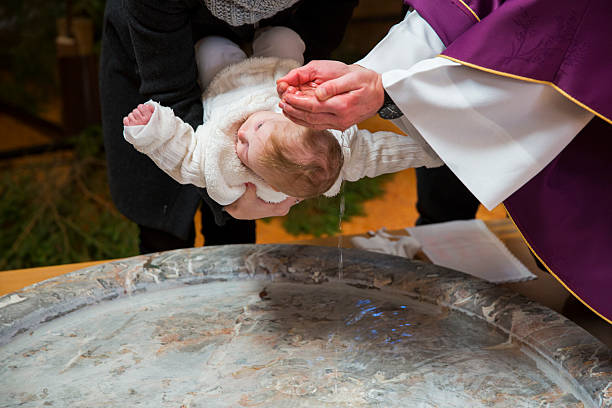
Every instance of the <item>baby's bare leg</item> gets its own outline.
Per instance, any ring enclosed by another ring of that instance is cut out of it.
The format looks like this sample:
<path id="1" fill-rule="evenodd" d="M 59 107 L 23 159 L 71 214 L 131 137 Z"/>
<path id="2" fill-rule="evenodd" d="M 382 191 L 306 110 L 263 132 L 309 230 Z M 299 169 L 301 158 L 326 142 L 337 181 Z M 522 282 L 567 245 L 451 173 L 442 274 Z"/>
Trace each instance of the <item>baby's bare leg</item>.
<path id="1" fill-rule="evenodd" d="M 300 65 L 304 63 L 304 59 L 303 54 L 305 50 L 305 44 L 299 35 L 294 31 L 286 27 L 278 26 L 274 27 L 265 27 L 256 31 L 253 43 L 253 57 L 273 57 L 293 59 L 299 63 Z"/>
<path id="2" fill-rule="evenodd" d="M 238 45 L 226 38 L 217 36 L 209 36 L 203 38 L 196 43 L 195 48 L 195 54 L 198 71 L 198 77 L 201 89 L 205 90 L 217 73 L 227 66 L 237 63 L 247 58 L 246 54 Z"/>
<path id="3" fill-rule="evenodd" d="M 126 117 L 124 117 L 123 122 L 124 126 L 146 125 L 150 119 L 155 109 L 153 105 L 148 105 L 140 104 Z"/>

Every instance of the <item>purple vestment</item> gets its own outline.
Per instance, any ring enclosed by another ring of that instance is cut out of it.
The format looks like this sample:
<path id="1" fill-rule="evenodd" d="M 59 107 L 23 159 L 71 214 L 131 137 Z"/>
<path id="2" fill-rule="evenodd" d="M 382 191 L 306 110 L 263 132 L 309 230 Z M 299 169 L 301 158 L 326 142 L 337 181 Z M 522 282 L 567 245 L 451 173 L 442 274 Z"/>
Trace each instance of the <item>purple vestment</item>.
<path id="1" fill-rule="evenodd" d="M 532 250 L 555 276 L 582 301 L 608 321 L 612 320 L 612 3 L 608 0 L 447 0 L 407 0 L 432 27 L 447 47 L 442 55 L 465 65 L 497 74 L 530 81 L 548 83 L 575 103 L 597 115 L 552 162 L 504 202 L 506 208 Z"/>

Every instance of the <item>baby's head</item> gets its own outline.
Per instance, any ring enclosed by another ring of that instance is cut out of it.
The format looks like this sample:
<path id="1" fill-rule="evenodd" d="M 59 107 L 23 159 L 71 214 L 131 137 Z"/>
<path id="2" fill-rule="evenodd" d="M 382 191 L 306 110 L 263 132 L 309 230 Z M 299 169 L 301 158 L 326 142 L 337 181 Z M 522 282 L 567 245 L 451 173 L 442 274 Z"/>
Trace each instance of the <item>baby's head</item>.
<path id="1" fill-rule="evenodd" d="M 329 189 L 338 178 L 343 162 L 342 149 L 334 136 L 328 130 L 319 131 L 295 124 L 281 114 L 269 111 L 260 111 L 251 115 L 240 128 L 237 136 L 236 151 L 242 163 L 265 180 L 272 187 L 288 195 L 301 198 L 308 198 L 320 195 Z"/>

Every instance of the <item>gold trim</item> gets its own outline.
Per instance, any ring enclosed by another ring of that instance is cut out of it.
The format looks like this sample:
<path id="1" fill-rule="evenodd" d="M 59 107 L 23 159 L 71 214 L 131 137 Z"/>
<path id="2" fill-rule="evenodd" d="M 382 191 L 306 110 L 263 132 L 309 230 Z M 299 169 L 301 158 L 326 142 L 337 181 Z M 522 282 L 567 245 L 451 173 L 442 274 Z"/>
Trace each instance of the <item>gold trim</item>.
<path id="1" fill-rule="evenodd" d="M 476 13 L 462 0 L 458 0 L 459 2 L 471 12 L 478 22 L 480 22 L 480 19 Z"/>
<path id="2" fill-rule="evenodd" d="M 494 74 L 524 81 L 549 85 L 568 99 L 582 108 L 592 113 L 612 125 L 612 119 L 608 118 L 602 114 L 594 110 L 565 92 L 564 90 L 560 88 L 555 84 L 549 81 L 539 80 L 495 70 L 470 63 L 445 55 L 439 54 L 438 57 L 444 58 L 461 64 L 473 68 Z"/>
<path id="3" fill-rule="evenodd" d="M 576 298 L 594 313 L 605 321 L 612 325 L 612 320 L 610 320 L 605 317 L 588 304 L 582 299 L 565 284 L 548 266 L 540 257 L 534 250 L 525 237 L 514 221 L 510 213 L 503 202 L 502 204 L 507 214 L 511 221 L 519 232 L 523 240 L 537 259 L 541 262 L 549 273 L 561 283 L 564 288 L 568 291 Z"/>

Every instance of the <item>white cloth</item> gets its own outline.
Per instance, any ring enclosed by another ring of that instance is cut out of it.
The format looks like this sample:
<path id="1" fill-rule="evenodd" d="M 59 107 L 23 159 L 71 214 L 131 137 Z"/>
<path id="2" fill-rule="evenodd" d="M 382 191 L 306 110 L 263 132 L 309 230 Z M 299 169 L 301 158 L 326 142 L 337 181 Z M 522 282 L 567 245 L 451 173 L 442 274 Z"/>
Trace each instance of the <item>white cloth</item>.
<path id="1" fill-rule="evenodd" d="M 209 196 L 222 205 L 230 204 L 244 193 L 246 181 L 255 184 L 257 196 L 268 202 L 279 202 L 288 197 L 283 193 L 276 191 L 241 163 L 235 152 L 236 131 L 251 113 L 262 110 L 278 110 L 279 99 L 276 90 L 276 80 L 298 65 L 294 60 L 271 58 L 251 58 L 225 68 L 212 81 L 203 95 L 204 123 L 196 131 L 176 117 L 171 110 L 153 102 L 148 102 L 156 107 L 153 117 L 146 126 L 125 127 L 124 138 L 141 152 L 147 155 L 164 171 L 181 184 L 191 184 L 207 188 Z M 343 179 L 354 181 L 366 176 L 372 177 L 413 167 L 427 166 L 432 167 L 441 165 L 439 158 L 430 155 L 416 142 L 409 137 L 389 132 L 370 132 L 353 126 L 344 132 L 331 131 L 342 146 L 345 162 L 338 179 L 325 195 L 332 196 L 338 193 Z"/>
<path id="2" fill-rule="evenodd" d="M 357 248 L 379 253 L 387 254 L 404 257 L 412 260 L 416 254 L 421 248 L 419 241 L 412 237 L 405 235 L 396 235 L 390 234 L 384 227 L 376 231 L 368 231 L 368 237 L 351 237 L 351 243 Z"/>
<path id="3" fill-rule="evenodd" d="M 383 86 L 404 114 L 395 124 L 416 140 L 424 140 L 440 157 L 486 208 L 491 209 L 507 198 L 546 166 L 592 118 L 592 114 L 571 102 L 551 87 L 500 76 L 473 69 L 437 56 L 445 47 L 434 31 L 416 12 L 412 12 L 400 23 L 393 27 L 385 38 L 358 64 L 382 74 Z"/>
<path id="4" fill-rule="evenodd" d="M 422 246 L 422 250 L 433 263 L 463 272 L 494 283 L 514 282 L 532 279 L 536 277 L 530 270 L 525 267 L 487 227 L 482 220 L 466 220 L 424 225 L 406 229 Z"/>

